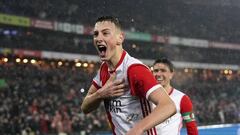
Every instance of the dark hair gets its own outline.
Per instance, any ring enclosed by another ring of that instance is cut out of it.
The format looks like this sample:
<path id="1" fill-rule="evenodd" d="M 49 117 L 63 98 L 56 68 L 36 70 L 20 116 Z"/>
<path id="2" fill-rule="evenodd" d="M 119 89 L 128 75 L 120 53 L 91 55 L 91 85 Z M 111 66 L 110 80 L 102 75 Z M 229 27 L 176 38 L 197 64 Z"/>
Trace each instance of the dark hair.
<path id="1" fill-rule="evenodd" d="M 155 61 L 153 65 L 157 64 L 158 63 L 162 63 L 168 66 L 171 72 L 175 71 L 174 70 L 174 67 L 171 61 L 168 59 L 164 57 L 156 60 Z"/>
<path id="2" fill-rule="evenodd" d="M 121 31 L 121 25 L 119 19 L 117 17 L 109 16 L 101 16 L 103 17 L 99 17 L 95 22 L 95 23 L 99 22 L 108 21 L 114 23 L 116 27 L 120 29 Z"/>

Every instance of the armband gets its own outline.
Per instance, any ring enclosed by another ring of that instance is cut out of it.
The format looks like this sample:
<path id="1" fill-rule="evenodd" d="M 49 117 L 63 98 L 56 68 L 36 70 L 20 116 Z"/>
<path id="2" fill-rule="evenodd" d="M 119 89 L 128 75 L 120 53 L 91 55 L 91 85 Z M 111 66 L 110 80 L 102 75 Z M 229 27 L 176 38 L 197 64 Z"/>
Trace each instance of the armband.
<path id="1" fill-rule="evenodd" d="M 193 121 L 195 121 L 195 116 L 193 112 L 187 112 L 182 114 L 183 118 L 183 120 L 185 123 Z"/>

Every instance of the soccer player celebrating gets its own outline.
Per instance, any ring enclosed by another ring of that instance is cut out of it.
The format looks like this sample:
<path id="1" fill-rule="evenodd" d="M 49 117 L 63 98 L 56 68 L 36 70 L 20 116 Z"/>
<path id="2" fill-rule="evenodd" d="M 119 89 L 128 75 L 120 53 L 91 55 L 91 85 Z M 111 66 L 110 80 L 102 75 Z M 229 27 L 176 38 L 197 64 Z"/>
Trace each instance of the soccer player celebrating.
<path id="1" fill-rule="evenodd" d="M 110 16 L 106 16 L 98 18 L 95 24 L 93 36 L 93 41 L 102 62 L 100 69 L 92 82 L 87 94 L 82 103 L 81 108 L 84 113 L 88 113 L 98 108 L 101 102 L 104 102 L 107 115 L 114 135 L 141 135 L 143 134 L 154 135 L 158 134 L 154 126 L 157 125 L 176 113 L 176 109 L 174 103 L 160 84 L 156 80 L 152 74 L 150 69 L 138 60 L 132 57 L 124 50 L 122 46 L 124 39 L 124 35 L 118 19 Z M 153 102 L 157 106 L 153 110 L 149 101 Z"/>
<path id="2" fill-rule="evenodd" d="M 174 67 L 172 63 L 168 59 L 164 58 L 155 61 L 153 65 L 153 73 L 156 79 L 165 89 L 170 96 L 170 97 L 174 102 L 176 106 L 177 110 L 177 113 L 156 127 L 161 135 L 178 135 L 180 134 L 180 130 L 182 126 L 182 120 L 186 125 L 186 127 L 188 135 L 198 135 L 198 131 L 196 122 L 194 118 L 192 103 L 190 99 L 187 95 L 171 86 L 170 82 L 173 76 L 174 72 Z"/>

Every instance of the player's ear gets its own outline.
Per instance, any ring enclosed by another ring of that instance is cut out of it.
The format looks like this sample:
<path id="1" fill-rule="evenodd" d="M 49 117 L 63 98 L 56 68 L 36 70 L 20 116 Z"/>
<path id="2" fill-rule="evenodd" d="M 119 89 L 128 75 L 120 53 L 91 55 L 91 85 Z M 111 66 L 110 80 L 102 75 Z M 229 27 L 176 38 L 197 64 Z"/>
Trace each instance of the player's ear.
<path id="1" fill-rule="evenodd" d="M 170 77 L 170 79 L 172 79 L 174 75 L 174 72 L 171 72 Z"/>
<path id="2" fill-rule="evenodd" d="M 125 36 L 126 35 L 122 32 L 120 32 L 118 38 L 117 44 L 120 45 L 124 42 Z"/>

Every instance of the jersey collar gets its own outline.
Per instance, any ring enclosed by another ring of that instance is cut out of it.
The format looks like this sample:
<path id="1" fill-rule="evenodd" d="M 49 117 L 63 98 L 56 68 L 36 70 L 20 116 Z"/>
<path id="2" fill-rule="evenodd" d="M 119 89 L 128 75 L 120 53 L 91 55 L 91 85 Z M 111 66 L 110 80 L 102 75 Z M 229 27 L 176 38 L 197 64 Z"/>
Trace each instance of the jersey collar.
<path id="1" fill-rule="evenodd" d="M 126 51 L 124 49 L 123 52 L 119 61 L 117 64 L 115 69 L 108 72 L 110 73 L 114 73 L 119 66 L 120 66 L 124 59 L 126 55 Z"/>
<path id="2" fill-rule="evenodd" d="M 174 89 L 172 86 L 171 89 L 169 93 L 167 94 L 170 95 L 171 95 Z"/>

